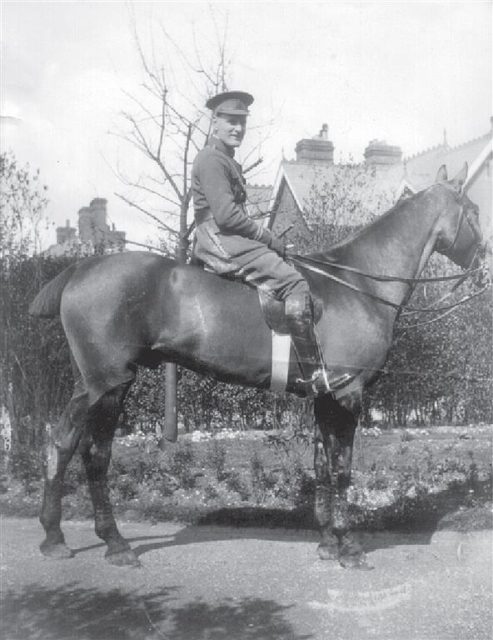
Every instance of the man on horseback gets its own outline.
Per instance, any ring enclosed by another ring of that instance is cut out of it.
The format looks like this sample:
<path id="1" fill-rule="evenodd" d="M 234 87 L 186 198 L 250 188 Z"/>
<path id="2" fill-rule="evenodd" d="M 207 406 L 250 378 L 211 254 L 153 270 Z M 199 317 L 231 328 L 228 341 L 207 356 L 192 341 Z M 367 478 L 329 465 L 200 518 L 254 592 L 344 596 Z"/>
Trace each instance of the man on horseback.
<path id="1" fill-rule="evenodd" d="M 296 269 L 285 261 L 287 249 L 285 241 L 249 217 L 245 209 L 246 191 L 241 165 L 234 160 L 234 149 L 240 146 L 245 134 L 248 109 L 254 98 L 246 92 L 234 91 L 219 94 L 209 99 L 205 105 L 212 110 L 212 125 L 213 133 L 206 147 L 197 154 L 192 168 L 192 188 L 196 226 L 196 240 L 194 256 L 216 272 L 222 274 L 234 274 L 285 303 L 285 314 L 295 350 L 303 372 L 302 383 L 308 395 L 317 395 L 331 392 L 329 373 L 324 365 L 321 351 L 314 329 L 313 305 L 308 283 Z"/>

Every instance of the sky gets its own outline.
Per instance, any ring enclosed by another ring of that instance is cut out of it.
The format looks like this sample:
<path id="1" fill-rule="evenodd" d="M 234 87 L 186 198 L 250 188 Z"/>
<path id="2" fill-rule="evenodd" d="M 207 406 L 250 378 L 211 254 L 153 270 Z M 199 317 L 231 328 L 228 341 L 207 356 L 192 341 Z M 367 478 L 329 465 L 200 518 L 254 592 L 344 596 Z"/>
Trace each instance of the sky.
<path id="1" fill-rule="evenodd" d="M 246 2 L 209 3 L 201 2 L 5 2 L 1 6 L 1 150 L 12 150 L 21 164 L 40 169 L 42 182 L 48 185 L 48 217 L 53 225 L 43 239 L 45 246 L 55 241 L 54 227 L 68 220 L 75 226 L 78 210 L 96 197 L 107 197 L 109 219 L 131 239 L 143 242 L 157 234 L 150 220 L 114 195 L 124 191 L 118 171 L 136 180 L 145 167 L 143 158 L 117 134 L 122 131 L 122 111 L 133 108 L 129 95 L 141 96 L 143 74 L 132 33 L 135 26 L 146 53 L 166 63 L 169 84 L 180 86 L 181 95 L 194 94 L 202 78 L 189 67 L 183 71 L 183 59 L 194 60 L 197 51 L 204 66 L 216 60 L 218 33 L 226 33 L 229 89 L 244 89 L 254 95 L 245 149 L 259 146 L 263 159 L 254 181 L 272 185 L 282 156 L 292 159 L 297 140 L 317 134 L 323 123 L 328 123 L 336 160 L 361 159 L 367 143 L 376 138 L 401 147 L 406 157 L 442 142 L 444 129 L 450 145 L 457 145 L 488 132 L 492 113 L 492 2 L 462 2 Z"/>

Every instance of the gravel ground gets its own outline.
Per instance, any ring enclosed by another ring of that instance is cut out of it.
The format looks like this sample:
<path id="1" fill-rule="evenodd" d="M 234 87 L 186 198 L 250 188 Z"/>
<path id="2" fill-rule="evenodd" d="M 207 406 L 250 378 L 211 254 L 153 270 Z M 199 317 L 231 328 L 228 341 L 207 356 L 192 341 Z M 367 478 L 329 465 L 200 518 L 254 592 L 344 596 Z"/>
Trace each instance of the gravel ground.
<path id="1" fill-rule="evenodd" d="M 142 568 L 116 568 L 103 562 L 104 547 L 94 535 L 91 522 L 67 522 L 64 527 L 68 544 L 75 550 L 75 558 L 63 561 L 46 560 L 37 550 L 43 531 L 35 519 L 4 518 L 1 523 L 1 561 L 0 572 L 2 599 L 1 637 L 7 640 L 299 640 L 303 639 L 324 640 L 490 640 L 492 627 L 492 529 L 467 530 L 468 514 L 462 511 L 458 518 L 448 517 L 434 534 L 385 532 L 361 534 L 373 571 L 344 570 L 335 563 L 319 561 L 316 554 L 317 536 L 313 531 L 289 531 L 280 529 L 242 528 L 135 523 L 122 524 L 121 529 L 140 557 Z M 489 521 L 476 513 L 471 516 L 476 523 Z"/>

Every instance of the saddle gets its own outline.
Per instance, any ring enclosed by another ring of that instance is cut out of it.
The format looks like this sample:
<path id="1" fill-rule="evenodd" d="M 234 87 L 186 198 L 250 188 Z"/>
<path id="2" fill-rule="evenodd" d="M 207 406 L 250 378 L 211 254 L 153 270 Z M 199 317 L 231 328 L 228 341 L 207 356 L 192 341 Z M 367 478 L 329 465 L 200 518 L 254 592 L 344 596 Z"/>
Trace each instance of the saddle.
<path id="1" fill-rule="evenodd" d="M 263 291 L 234 274 L 219 274 L 200 261 L 194 261 L 193 265 L 215 274 L 218 277 L 244 284 L 257 290 L 259 302 L 266 323 L 272 332 L 272 368 L 270 390 L 275 391 L 285 391 L 288 381 L 291 359 L 290 355 L 291 349 L 291 338 L 285 314 L 285 303 L 275 298 L 267 292 Z M 340 371 L 334 380 L 329 380 L 335 399 L 349 390 L 356 374 Z M 317 324 L 323 314 L 323 301 L 312 293 L 313 315 L 313 323 Z"/>
<path id="2" fill-rule="evenodd" d="M 232 281 L 244 284 L 252 288 L 257 290 L 260 306 L 264 316 L 266 323 L 271 330 L 280 335 L 287 335 L 290 333 L 285 315 L 285 305 L 283 301 L 277 299 L 246 281 L 242 277 L 232 273 L 221 274 L 216 272 L 200 260 L 193 256 L 190 265 L 200 268 L 221 278 Z M 323 309 L 323 301 L 312 293 L 312 297 L 314 320 L 314 324 L 318 323 L 322 315 Z"/>

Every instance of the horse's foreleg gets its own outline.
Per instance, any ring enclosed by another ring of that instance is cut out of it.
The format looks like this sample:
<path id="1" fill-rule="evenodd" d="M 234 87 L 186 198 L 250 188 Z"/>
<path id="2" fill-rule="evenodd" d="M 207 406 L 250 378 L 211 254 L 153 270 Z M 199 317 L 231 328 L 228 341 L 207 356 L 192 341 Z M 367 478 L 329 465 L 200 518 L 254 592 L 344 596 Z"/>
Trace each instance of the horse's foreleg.
<path id="1" fill-rule="evenodd" d="M 321 542 L 319 548 L 319 554 L 322 559 L 337 557 L 343 566 L 358 566 L 364 564 L 364 555 L 361 547 L 354 537 L 350 530 L 347 495 L 351 477 L 352 448 L 357 420 L 355 413 L 343 408 L 328 396 L 315 399 L 316 432 L 315 437 L 315 473 L 316 477 L 315 514 L 321 533 Z"/>
<path id="2" fill-rule="evenodd" d="M 91 415 L 92 423 L 86 434 L 80 448 L 88 480 L 90 493 L 94 509 L 95 525 L 95 532 L 107 545 L 106 557 L 109 562 L 116 565 L 139 565 L 138 560 L 127 541 L 122 537 L 117 527 L 112 511 L 107 480 L 107 473 L 111 456 L 111 449 L 115 428 L 125 395 L 129 385 L 123 385 L 106 394 L 95 407 Z"/>
<path id="3" fill-rule="evenodd" d="M 60 526 L 62 509 L 61 508 L 64 474 L 76 448 L 87 420 L 88 403 L 86 391 L 80 381 L 76 385 L 73 395 L 56 426 L 47 435 L 47 440 L 44 452 L 44 490 L 43 501 L 40 516 L 40 521 L 46 531 L 46 537 L 40 546 L 42 553 L 47 556 L 58 558 L 67 558 L 72 557 L 73 553 L 67 546 Z"/>
<path id="4" fill-rule="evenodd" d="M 315 445 L 314 458 L 315 478 L 316 482 L 315 487 L 315 518 L 318 525 L 321 537 L 321 541 L 318 548 L 318 553 L 321 559 L 338 559 L 338 540 L 332 529 L 332 507 L 334 500 L 334 494 L 335 490 L 334 485 L 331 480 L 330 463 L 327 457 L 327 448 L 325 445 L 323 430 L 319 425 L 317 420 L 315 431 Z"/>

